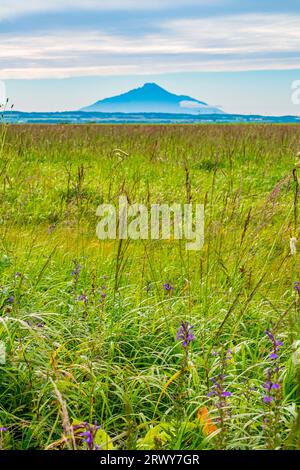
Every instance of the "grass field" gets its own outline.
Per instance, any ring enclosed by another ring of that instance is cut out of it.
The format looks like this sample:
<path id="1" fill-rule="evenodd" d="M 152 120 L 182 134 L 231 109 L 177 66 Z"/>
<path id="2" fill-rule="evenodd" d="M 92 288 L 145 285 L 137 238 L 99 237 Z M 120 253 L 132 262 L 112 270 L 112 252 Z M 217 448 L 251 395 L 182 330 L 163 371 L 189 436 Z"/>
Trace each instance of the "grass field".
<path id="1" fill-rule="evenodd" d="M 3 345 L 0 372 L 0 447 L 6 449 L 300 449 L 299 387 L 300 327 L 299 253 L 291 254 L 290 239 L 299 237 L 297 153 L 300 148 L 300 127 L 294 126 L 242 125 L 130 126 L 71 126 L 17 125 L 2 128 L 0 159 L 0 339 Z M 186 251 L 184 240 L 101 241 L 96 237 L 97 207 L 102 202 L 116 204 L 121 193 L 131 202 L 152 203 L 201 203 L 205 205 L 205 245 L 200 251 Z M 193 326 L 185 344 L 177 333 L 182 321 L 185 329 Z"/>

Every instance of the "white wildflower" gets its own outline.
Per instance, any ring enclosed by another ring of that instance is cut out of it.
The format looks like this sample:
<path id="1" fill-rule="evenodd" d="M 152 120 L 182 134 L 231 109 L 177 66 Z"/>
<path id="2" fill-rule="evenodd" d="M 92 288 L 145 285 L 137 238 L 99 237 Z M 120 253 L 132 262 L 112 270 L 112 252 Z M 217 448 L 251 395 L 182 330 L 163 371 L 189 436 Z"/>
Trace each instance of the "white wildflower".
<path id="1" fill-rule="evenodd" d="M 295 366 L 299 366 L 300 362 L 300 341 L 298 340 L 297 340 L 293 342 L 292 346 L 293 350 L 292 359 L 293 363 Z"/>
<path id="2" fill-rule="evenodd" d="M 297 241 L 295 237 L 291 237 L 293 238 L 290 238 L 290 247 L 291 255 L 295 255 L 297 251 L 296 248 L 296 243 Z"/>

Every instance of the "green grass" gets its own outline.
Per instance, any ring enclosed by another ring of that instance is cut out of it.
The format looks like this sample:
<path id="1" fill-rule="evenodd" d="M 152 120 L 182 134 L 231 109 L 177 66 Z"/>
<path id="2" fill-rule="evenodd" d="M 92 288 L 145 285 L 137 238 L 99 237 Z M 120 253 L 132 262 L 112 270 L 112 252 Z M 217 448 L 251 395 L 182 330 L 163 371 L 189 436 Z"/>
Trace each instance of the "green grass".
<path id="1" fill-rule="evenodd" d="M 147 126 L 2 126 L 0 172 L 0 338 L 6 349 L 6 363 L 0 365 L 0 425 L 8 429 L 0 434 L 0 447 L 8 449 L 80 448 L 86 446 L 74 433 L 73 422 L 98 422 L 107 435 L 98 437 L 100 445 L 123 449 L 300 449 L 300 435 L 297 351 L 299 336 L 299 297 L 293 289 L 294 281 L 300 280 L 299 255 L 290 255 L 289 237 L 299 237 L 297 182 L 293 171 L 300 138 L 300 128 L 296 126 L 243 125 Z M 99 241 L 95 232 L 97 223 L 96 208 L 101 203 L 117 203 L 120 194 L 126 194 L 130 202 L 153 203 L 186 203 L 190 197 L 193 203 L 205 203 L 205 245 L 199 252 L 185 251 L 185 241 Z M 279 350 L 277 381 L 280 385 L 271 404 L 264 403 L 266 373 L 275 363 L 269 357 L 273 345 L 264 332 L 267 328 L 284 344 Z M 182 320 L 194 325 L 195 338 L 187 353 L 175 338 Z M 215 377 L 225 374 L 223 388 L 232 394 L 227 398 L 208 397 Z M 216 428 L 211 434 L 200 423 L 197 413 L 205 407 Z M 70 275 L 78 263 L 82 267 L 78 277 Z M 168 293 L 162 288 L 166 281 L 175 289 Z M 88 303 L 77 300 L 81 294 L 87 295 Z"/>

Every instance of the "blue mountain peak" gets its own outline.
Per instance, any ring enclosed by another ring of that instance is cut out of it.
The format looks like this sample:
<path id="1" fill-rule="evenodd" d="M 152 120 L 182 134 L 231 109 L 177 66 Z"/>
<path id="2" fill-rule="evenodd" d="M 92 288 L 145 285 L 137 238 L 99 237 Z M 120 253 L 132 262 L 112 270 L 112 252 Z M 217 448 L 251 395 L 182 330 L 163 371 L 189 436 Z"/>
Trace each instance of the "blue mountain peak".
<path id="1" fill-rule="evenodd" d="M 98 101 L 91 105 L 81 109 L 81 111 L 94 112 L 110 112 L 141 113 L 146 112 L 157 113 L 192 114 L 199 114 L 222 113 L 218 108 L 211 107 L 204 102 L 186 95 L 177 95 L 170 92 L 155 83 L 146 83 L 141 87 L 133 89 L 125 93 Z"/>

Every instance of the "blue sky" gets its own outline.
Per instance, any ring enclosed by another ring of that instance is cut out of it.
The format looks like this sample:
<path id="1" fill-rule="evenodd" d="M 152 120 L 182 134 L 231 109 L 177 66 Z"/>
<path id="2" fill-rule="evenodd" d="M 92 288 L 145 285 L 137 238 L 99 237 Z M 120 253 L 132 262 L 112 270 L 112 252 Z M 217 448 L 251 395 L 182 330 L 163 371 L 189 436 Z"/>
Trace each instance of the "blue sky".
<path id="1" fill-rule="evenodd" d="M 153 81 L 175 93 L 186 94 L 214 105 L 220 105 L 226 112 L 272 114 L 300 114 L 300 105 L 293 104 L 291 98 L 291 85 L 294 80 L 300 80 L 300 0 L 277 1 L 259 0 L 135 0 L 0 0 L 0 80 L 5 82 L 8 96 L 18 109 L 31 111 L 77 109 L 105 97 L 120 93 L 149 81 Z"/>

